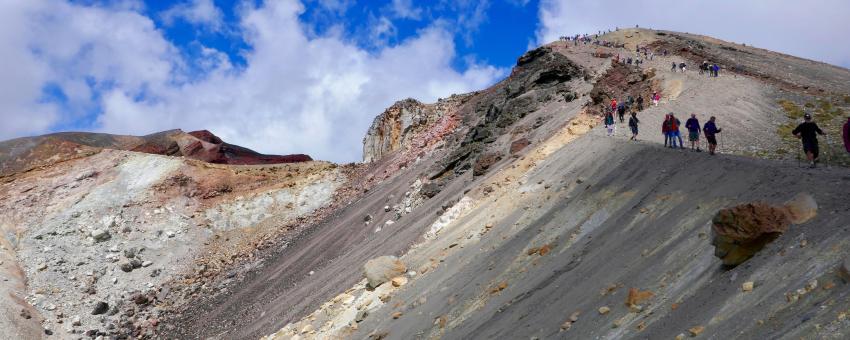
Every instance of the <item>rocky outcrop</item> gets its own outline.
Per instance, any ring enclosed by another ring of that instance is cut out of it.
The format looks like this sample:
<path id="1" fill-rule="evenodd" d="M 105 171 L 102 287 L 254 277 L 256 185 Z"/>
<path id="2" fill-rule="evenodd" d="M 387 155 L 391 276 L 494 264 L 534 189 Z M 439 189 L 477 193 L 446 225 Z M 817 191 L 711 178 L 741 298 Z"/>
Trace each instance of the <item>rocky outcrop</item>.
<path id="1" fill-rule="evenodd" d="M 817 206 L 812 197 L 806 194 L 800 194 L 783 206 L 775 206 L 760 202 L 744 204 L 720 210 L 714 217 L 712 221 L 712 229 L 714 233 L 714 238 L 712 243 L 715 247 L 715 256 L 722 259 L 724 265 L 733 266 L 743 263 L 753 256 L 768 244 L 787 231 L 792 223 L 799 224 L 807 221 L 816 215 Z"/>
<path id="2" fill-rule="evenodd" d="M 295 163 L 313 160 L 307 155 L 302 154 L 286 155 L 265 155 L 243 147 L 227 143 L 207 130 L 194 131 L 188 133 L 175 129 L 160 132 L 144 136 L 131 136 L 78 132 L 65 132 L 33 137 L 21 138 L 0 142 L 0 176 L 23 171 L 82 157 L 86 157 L 105 149 L 130 151 L 169 156 L 180 156 L 212 163 L 241 165 Z"/>
<path id="3" fill-rule="evenodd" d="M 187 133 L 178 130 L 176 133 L 166 134 L 152 138 L 148 138 L 146 142 L 132 149 L 132 151 L 175 156 L 181 156 L 211 163 L 245 165 L 292 163 L 311 161 L 310 157 L 302 154 L 290 155 L 265 155 L 243 147 L 223 142 L 220 138 L 206 130 L 195 131 Z"/>
<path id="4" fill-rule="evenodd" d="M 435 104 L 424 104 L 414 99 L 410 98 L 397 102 L 375 118 L 363 140 L 363 160 L 367 163 L 376 161 L 392 152 L 410 147 L 415 136 L 427 129 L 446 115 L 453 112 L 472 95 L 464 94 L 462 95 L 453 95 L 448 98 L 440 99 Z"/>

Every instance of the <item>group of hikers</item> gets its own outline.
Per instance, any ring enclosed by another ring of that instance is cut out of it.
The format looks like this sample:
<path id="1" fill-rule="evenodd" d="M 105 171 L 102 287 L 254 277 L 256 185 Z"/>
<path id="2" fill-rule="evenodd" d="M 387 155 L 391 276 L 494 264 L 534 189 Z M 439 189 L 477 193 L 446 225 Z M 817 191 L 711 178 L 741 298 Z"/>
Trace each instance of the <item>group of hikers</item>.
<path id="1" fill-rule="evenodd" d="M 624 124 L 626 112 L 629 112 L 628 125 L 632 134 L 630 140 L 637 140 L 640 121 L 637 117 L 637 111 L 644 110 L 644 97 L 639 95 L 633 98 L 630 94 L 624 102 L 612 99 L 610 108 L 603 119 L 608 135 L 613 137 L 615 129 L 615 113 L 618 117 L 620 122 Z M 716 117 L 712 116 L 702 127 L 695 113 L 685 123 L 691 150 L 699 152 L 703 151 L 700 147 L 700 135 L 704 136 L 708 145 L 708 151 L 710 155 L 714 155 L 718 144 L 717 137 L 722 131 L 716 124 Z M 803 150 L 810 167 L 814 168 L 818 162 L 819 156 L 819 148 L 817 136 L 825 134 L 812 119 L 812 115 L 806 113 L 803 121 L 792 131 L 793 135 L 801 140 Z M 680 130 L 681 122 L 671 111 L 665 117 L 662 123 L 662 131 L 665 147 L 685 149 Z M 583 43 L 618 48 L 624 48 L 623 44 L 598 39 L 600 35 L 611 32 L 601 31 L 593 35 L 585 34 L 568 37 L 564 36 L 560 40 L 573 41 L 576 45 Z M 635 51 L 638 56 L 620 58 L 619 53 L 613 61 L 626 64 L 639 66 L 644 62 L 640 58 L 640 53 L 644 54 L 644 58 L 653 59 L 654 52 L 645 47 L 636 46 Z M 699 67 L 699 75 L 706 74 L 710 77 L 718 77 L 722 67 L 716 63 L 705 61 Z M 843 140 L 846 151 L 850 154 L 850 116 L 843 127 Z M 671 71 L 687 72 L 687 65 L 683 62 L 672 62 Z M 649 98 L 654 106 L 657 106 L 661 98 L 660 93 L 654 92 Z M 668 56 L 668 50 L 659 52 L 664 56 Z M 736 72 L 740 68 L 732 66 L 732 72 Z"/>
<path id="2" fill-rule="evenodd" d="M 691 149 L 698 152 L 703 151 L 700 147 L 700 136 L 704 134 L 708 147 L 709 154 L 714 155 L 718 144 L 717 139 L 717 134 L 721 133 L 722 129 L 718 128 L 716 124 L 716 117 L 711 116 L 705 124 L 701 126 L 696 114 L 692 114 L 690 118 L 686 121 L 685 126 L 688 132 L 688 139 Z M 628 125 L 632 135 L 629 140 L 637 140 L 640 121 L 637 116 L 637 111 L 643 110 L 641 106 L 636 110 L 630 110 L 633 96 L 629 96 L 626 103 L 619 103 L 614 98 L 611 103 L 611 110 L 607 110 L 604 119 L 604 124 L 606 128 L 608 136 L 613 136 L 615 131 L 616 124 L 614 114 L 618 115 L 620 123 L 624 123 L 624 115 L 627 109 L 630 111 L 630 116 L 628 121 Z M 661 131 L 664 138 L 664 147 L 686 149 L 680 131 L 681 121 L 675 117 L 674 113 L 670 112 L 664 118 Z M 653 93 L 653 102 L 657 104 L 658 93 Z M 639 95 L 638 99 L 643 99 Z"/>
<path id="3" fill-rule="evenodd" d="M 620 123 L 624 123 L 624 117 L 626 110 L 630 112 L 628 123 L 631 133 L 630 140 L 637 140 L 640 121 L 637 116 L 637 112 L 643 109 L 641 95 L 636 102 L 631 95 L 624 103 L 612 98 L 611 109 L 607 110 L 603 120 L 608 136 L 613 136 L 615 131 L 615 123 L 614 113 L 618 115 Z M 705 137 L 710 155 L 715 155 L 718 142 L 717 137 L 723 130 L 716 125 L 716 116 L 711 116 L 705 124 L 701 125 L 696 114 L 691 114 L 690 118 L 686 121 L 684 126 L 688 133 L 687 137 L 690 144 L 690 149 L 697 152 L 701 152 L 700 141 L 701 134 Z M 811 168 L 815 167 L 819 160 L 819 145 L 817 135 L 826 135 L 813 120 L 811 114 L 805 113 L 803 120 L 791 133 L 796 137 L 801 139 L 803 151 Z M 663 118 L 661 130 L 664 140 L 664 147 L 686 149 L 680 132 L 681 122 L 671 111 Z M 850 116 L 843 127 L 843 140 L 846 151 L 850 154 Z M 642 103 L 635 110 L 631 109 L 634 102 Z M 658 93 L 653 93 L 653 102 L 657 102 Z"/>

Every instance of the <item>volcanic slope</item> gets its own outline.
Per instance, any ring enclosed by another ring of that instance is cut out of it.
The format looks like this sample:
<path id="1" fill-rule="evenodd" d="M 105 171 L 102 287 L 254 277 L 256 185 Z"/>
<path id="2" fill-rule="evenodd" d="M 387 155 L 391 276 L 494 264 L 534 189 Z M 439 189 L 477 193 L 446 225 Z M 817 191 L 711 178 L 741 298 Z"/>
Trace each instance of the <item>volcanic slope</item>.
<path id="1" fill-rule="evenodd" d="M 779 102 L 789 101 L 801 106 L 824 99 L 832 105 L 829 115 L 816 115 L 816 119 L 834 119 L 836 110 L 846 109 L 850 71 L 705 37 L 647 30 L 631 30 L 600 37 L 608 42 L 648 45 L 656 55 L 641 68 L 611 61 L 633 52 L 629 49 L 560 41 L 535 49 L 520 57 L 510 77 L 488 89 L 439 101 L 431 106 L 406 100 L 379 117 L 364 140 L 365 163 L 358 195 L 331 214 L 256 256 L 259 265 L 222 290 L 210 292 L 173 310 L 159 329 L 161 338 L 393 338 L 673 338 L 679 335 L 724 338 L 846 338 L 850 332 L 850 284 L 845 274 L 850 268 L 850 207 L 845 203 L 850 174 L 846 167 L 803 169 L 786 153 L 776 151 L 786 138 L 781 127 L 791 120 Z M 810 194 L 818 205 L 816 217 L 791 228 L 743 264 L 730 269 L 713 255 L 711 220 L 721 208 L 759 201 L 779 205 L 800 194 Z M 717 156 L 660 147 L 660 117 L 672 110 L 683 120 L 687 113 L 716 116 L 726 138 Z M 621 132 L 609 138 L 599 124 L 610 99 L 636 95 L 647 97 L 655 90 L 663 94 L 661 103 L 638 113 L 646 139 L 630 143 Z M 394 280 L 369 289 L 362 269 L 367 261 L 385 255 L 397 255 L 408 268 Z M 720 78 L 700 77 L 692 66 L 685 74 L 669 72 L 669 63 L 700 58 L 726 64 Z"/>

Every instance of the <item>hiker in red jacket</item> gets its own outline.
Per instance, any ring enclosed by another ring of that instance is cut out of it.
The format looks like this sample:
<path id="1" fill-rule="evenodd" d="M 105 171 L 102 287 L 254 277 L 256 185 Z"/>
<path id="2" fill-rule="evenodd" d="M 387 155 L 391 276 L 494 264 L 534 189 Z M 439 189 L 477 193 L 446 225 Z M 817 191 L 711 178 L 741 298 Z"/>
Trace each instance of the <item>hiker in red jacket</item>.
<path id="1" fill-rule="evenodd" d="M 662 123 L 662 133 L 664 137 L 664 146 L 667 147 L 670 139 L 669 122 L 670 118 L 670 114 L 666 114 Z"/>
<path id="2" fill-rule="evenodd" d="M 848 121 L 844 124 L 843 129 L 843 138 L 845 147 L 847 152 L 850 153 L 850 117 L 848 117 Z"/>

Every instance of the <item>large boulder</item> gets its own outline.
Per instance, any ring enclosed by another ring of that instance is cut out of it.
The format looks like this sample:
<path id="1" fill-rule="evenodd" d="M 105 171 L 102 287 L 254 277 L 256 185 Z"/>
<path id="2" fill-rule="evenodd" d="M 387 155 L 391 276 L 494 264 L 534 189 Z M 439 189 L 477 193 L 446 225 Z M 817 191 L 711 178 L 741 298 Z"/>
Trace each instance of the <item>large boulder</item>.
<path id="1" fill-rule="evenodd" d="M 370 287 L 375 288 L 382 284 L 391 280 L 395 277 L 403 275 L 407 270 L 406 265 L 395 256 L 383 256 L 367 261 L 364 267 L 364 273 Z"/>
<path id="2" fill-rule="evenodd" d="M 733 207 L 720 210 L 714 217 L 712 221 L 712 229 L 714 236 L 711 244 L 715 246 L 715 256 L 723 260 L 724 265 L 734 266 L 742 263 L 752 257 L 766 245 L 788 230 L 790 225 L 803 223 L 814 217 L 817 212 L 817 204 L 809 194 L 799 194 L 784 205 L 777 206 L 759 202 L 743 204 Z"/>

